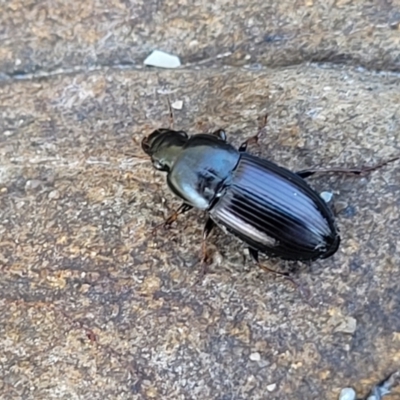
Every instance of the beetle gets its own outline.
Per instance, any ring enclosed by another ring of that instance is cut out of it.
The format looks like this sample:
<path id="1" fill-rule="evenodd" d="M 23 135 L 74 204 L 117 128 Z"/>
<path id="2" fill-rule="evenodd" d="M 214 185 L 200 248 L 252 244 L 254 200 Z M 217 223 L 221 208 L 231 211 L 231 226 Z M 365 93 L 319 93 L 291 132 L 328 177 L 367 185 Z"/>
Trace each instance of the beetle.
<path id="1" fill-rule="evenodd" d="M 259 134 L 247 140 L 237 149 L 227 141 L 226 133 L 221 129 L 209 134 L 200 133 L 190 136 L 184 131 L 163 128 L 154 131 L 142 140 L 142 149 L 151 158 L 154 168 L 167 173 L 167 183 L 172 192 L 184 202 L 181 206 L 163 225 L 168 225 L 175 221 L 178 215 L 195 208 L 206 211 L 209 215 L 203 231 L 203 243 L 215 225 L 220 226 L 247 244 L 251 256 L 258 264 L 258 253 L 287 260 L 311 261 L 330 257 L 339 249 L 340 235 L 331 209 L 318 193 L 309 186 L 305 179 L 317 170 L 306 170 L 296 173 L 247 152 L 248 143 L 252 140 L 257 140 Z"/>

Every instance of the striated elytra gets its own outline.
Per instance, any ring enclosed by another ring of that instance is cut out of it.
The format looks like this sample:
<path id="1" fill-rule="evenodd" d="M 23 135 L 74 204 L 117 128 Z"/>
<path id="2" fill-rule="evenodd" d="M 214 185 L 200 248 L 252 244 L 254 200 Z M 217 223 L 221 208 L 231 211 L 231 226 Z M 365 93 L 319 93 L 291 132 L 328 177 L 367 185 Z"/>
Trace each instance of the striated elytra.
<path id="1" fill-rule="evenodd" d="M 224 228 L 247 244 L 253 258 L 258 259 L 258 252 L 288 260 L 314 260 L 330 257 L 338 250 L 340 238 L 331 209 L 321 197 L 304 180 L 310 173 L 294 173 L 267 160 L 257 157 L 246 152 L 248 140 L 237 149 L 227 142 L 225 133 L 222 129 L 210 134 L 198 134 L 189 137 L 185 132 L 168 129 L 158 129 L 142 140 L 142 148 L 151 157 L 153 165 L 156 169 L 167 172 L 167 183 L 174 194 L 183 200 L 183 204 L 175 216 L 193 208 L 207 211 L 209 217 L 205 225 L 204 238 L 208 235 L 215 223 Z"/>

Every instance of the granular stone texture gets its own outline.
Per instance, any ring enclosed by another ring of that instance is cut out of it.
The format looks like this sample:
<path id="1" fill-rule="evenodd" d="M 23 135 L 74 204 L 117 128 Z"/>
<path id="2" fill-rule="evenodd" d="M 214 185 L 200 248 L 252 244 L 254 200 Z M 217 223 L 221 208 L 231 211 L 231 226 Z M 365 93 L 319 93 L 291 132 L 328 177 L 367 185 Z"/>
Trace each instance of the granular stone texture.
<path id="1" fill-rule="evenodd" d="M 400 210 L 400 161 L 366 175 L 316 175 L 308 180 L 315 189 L 332 193 L 343 244 L 332 258 L 307 265 L 263 259 L 270 268 L 294 270 L 293 275 L 312 294 L 309 300 L 287 282 L 253 266 L 242 243 L 218 230 L 209 238 L 210 272 L 199 282 L 201 237 L 205 214 L 191 210 L 168 230 L 151 231 L 180 204 L 166 187 L 164 175 L 155 171 L 140 147 L 140 140 L 154 129 L 170 125 L 167 98 L 183 106 L 174 110 L 174 127 L 194 134 L 225 127 L 230 142 L 237 144 L 256 133 L 264 114 L 270 115 L 266 132 L 250 151 L 296 171 L 311 167 L 371 165 L 400 154 L 400 101 L 398 5 L 389 2 L 315 1 L 236 4 L 219 0 L 213 3 L 123 2 L 3 2 L 0 28 L 0 75 L 0 198 L 0 391 L 2 399 L 216 399 L 220 400 L 275 399 L 337 399 L 343 387 L 353 386 L 361 397 L 400 365 Z M 180 55 L 184 68 L 175 71 L 133 68 L 154 48 Z M 238 42 L 244 45 L 243 58 L 235 56 Z M 399 399 L 399 387 L 384 399 Z M 232 54 L 223 58 L 213 58 L 230 50 Z M 342 59 L 326 54 L 347 55 Z M 326 61 L 320 65 L 304 61 Z M 109 65 L 125 66 L 124 71 Z"/>
<path id="2" fill-rule="evenodd" d="M 155 49 L 178 55 L 185 64 L 198 65 L 259 65 L 278 66 L 298 64 L 307 61 L 355 64 L 374 69 L 387 69 L 398 71 L 400 67 L 400 5 L 399 1 L 377 0 L 277 0 L 269 1 L 249 0 L 244 3 L 228 0 L 202 1 L 112 0 L 87 2 L 54 0 L 1 0 L 2 10 L 0 14 L 0 71 L 10 77 L 45 71 L 54 71 L 61 68 L 75 70 L 86 68 L 99 68 L 107 66 L 136 67 Z"/>

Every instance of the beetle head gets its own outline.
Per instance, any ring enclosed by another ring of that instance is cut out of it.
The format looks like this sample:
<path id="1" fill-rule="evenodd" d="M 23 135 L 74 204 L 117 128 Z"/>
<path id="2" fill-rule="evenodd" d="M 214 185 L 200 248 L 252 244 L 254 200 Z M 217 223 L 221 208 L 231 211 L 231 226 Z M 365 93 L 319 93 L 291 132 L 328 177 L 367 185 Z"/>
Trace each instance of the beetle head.
<path id="1" fill-rule="evenodd" d="M 168 129 L 158 129 L 153 132 L 147 137 L 144 138 L 141 143 L 143 151 L 151 157 L 154 167 L 159 170 L 165 171 L 169 171 L 174 163 L 182 148 L 188 140 L 188 136 L 186 132 L 182 131 L 176 131 Z"/>

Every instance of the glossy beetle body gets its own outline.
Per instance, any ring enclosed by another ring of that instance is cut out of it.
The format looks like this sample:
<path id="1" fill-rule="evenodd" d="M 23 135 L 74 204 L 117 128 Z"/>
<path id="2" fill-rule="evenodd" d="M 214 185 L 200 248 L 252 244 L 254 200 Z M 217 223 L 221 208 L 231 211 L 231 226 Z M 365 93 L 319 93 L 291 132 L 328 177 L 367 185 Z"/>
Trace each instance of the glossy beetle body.
<path id="1" fill-rule="evenodd" d="M 258 252 L 290 260 L 314 260 L 328 257 L 334 254 L 339 247 L 340 239 L 331 210 L 325 202 L 305 181 L 301 176 L 264 159 L 246 153 L 246 146 L 242 145 L 238 150 L 225 141 L 226 137 L 224 131 L 218 131 L 212 134 L 200 134 L 189 137 L 185 132 L 161 129 L 155 131 L 142 141 L 142 148 L 151 157 L 155 168 L 167 172 L 167 182 L 171 190 L 184 201 L 188 209 L 193 207 L 207 211 L 212 222 L 223 227 L 246 243 L 255 259 Z"/>

